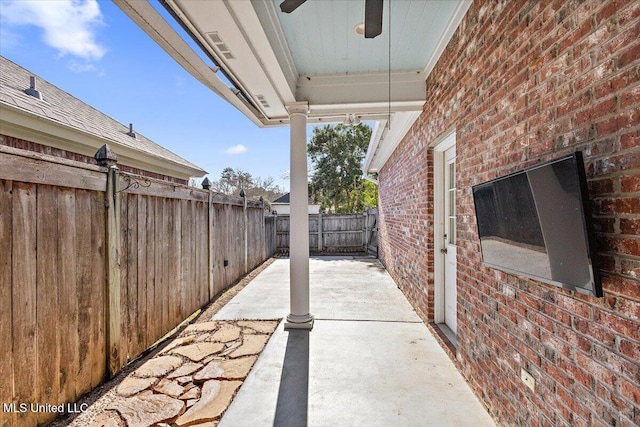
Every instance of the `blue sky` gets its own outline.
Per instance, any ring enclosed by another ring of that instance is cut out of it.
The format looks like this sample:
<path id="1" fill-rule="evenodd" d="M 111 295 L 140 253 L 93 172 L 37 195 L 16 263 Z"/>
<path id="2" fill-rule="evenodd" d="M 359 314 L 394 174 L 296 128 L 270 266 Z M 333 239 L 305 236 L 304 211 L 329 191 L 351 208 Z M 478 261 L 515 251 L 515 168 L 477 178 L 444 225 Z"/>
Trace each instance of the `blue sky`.
<path id="1" fill-rule="evenodd" d="M 133 123 L 135 130 L 208 171 L 211 178 L 218 179 L 222 169 L 226 167 L 240 168 L 262 178 L 273 177 L 276 183 L 288 190 L 289 150 L 289 127 L 260 129 L 234 108 L 197 81 L 176 63 L 140 29 L 112 1 L 76 0 L 41 0 L 32 2 L 0 0 L 0 54 L 124 124 Z"/>

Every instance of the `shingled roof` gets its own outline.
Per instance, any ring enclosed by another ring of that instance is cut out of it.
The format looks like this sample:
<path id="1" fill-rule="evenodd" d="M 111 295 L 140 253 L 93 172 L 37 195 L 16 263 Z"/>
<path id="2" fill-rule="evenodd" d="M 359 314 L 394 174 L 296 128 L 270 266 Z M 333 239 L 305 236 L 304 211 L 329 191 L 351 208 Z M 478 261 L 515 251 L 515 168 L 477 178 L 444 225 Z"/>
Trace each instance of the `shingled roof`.
<path id="1" fill-rule="evenodd" d="M 145 163 L 152 165 L 159 162 L 162 170 L 176 169 L 184 176 L 201 176 L 205 174 L 204 170 L 150 140 L 135 130 L 136 137 L 129 136 L 129 127 L 117 121 L 43 79 L 37 78 L 37 90 L 43 95 L 41 100 L 24 92 L 30 87 L 30 79 L 34 74 L 0 55 L 0 106 L 25 113 L 55 124 L 91 135 L 109 144 L 119 157 L 123 154 L 128 153 L 124 158 L 136 159 L 136 152 L 139 157 L 146 157 Z M 99 147 L 91 147 L 90 156 Z"/>

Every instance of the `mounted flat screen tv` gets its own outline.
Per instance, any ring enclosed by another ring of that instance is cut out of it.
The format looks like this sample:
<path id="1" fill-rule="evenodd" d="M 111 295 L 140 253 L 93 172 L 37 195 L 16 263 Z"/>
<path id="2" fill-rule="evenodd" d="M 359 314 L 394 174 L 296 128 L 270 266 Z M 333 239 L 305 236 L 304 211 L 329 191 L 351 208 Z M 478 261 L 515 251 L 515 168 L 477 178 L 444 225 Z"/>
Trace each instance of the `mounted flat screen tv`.
<path id="1" fill-rule="evenodd" d="M 595 260 L 594 240 L 582 153 L 576 152 L 570 155 L 474 186 L 473 193 L 483 261 L 485 265 L 513 274 L 527 277 L 601 298 L 602 288 L 599 272 Z"/>

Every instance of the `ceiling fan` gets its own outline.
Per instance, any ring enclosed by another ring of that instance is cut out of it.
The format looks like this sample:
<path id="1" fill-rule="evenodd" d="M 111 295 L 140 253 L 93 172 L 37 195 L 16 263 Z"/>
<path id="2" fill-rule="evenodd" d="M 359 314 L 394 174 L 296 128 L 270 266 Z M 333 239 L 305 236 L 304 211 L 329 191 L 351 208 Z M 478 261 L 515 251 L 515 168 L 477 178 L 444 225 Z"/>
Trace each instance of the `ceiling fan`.
<path id="1" fill-rule="evenodd" d="M 365 0 L 365 32 L 364 34 L 365 38 L 374 38 L 382 33 L 383 0 Z M 304 3 L 307 0 L 285 0 L 280 4 L 280 8 L 283 13 L 291 13 Z"/>

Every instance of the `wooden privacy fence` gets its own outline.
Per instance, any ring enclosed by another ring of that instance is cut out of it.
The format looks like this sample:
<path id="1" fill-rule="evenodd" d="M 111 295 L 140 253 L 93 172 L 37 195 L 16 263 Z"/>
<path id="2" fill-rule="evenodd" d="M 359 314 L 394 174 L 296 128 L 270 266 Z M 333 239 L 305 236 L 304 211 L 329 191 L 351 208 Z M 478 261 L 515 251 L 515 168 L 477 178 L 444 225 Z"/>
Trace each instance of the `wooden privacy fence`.
<path id="1" fill-rule="evenodd" d="M 236 280 L 274 252 L 265 245 L 265 224 L 262 204 L 216 194 L 208 191 L 122 173 L 113 166 L 109 169 L 0 146 L 0 339 L 0 404 L 32 403 L 56 405 L 72 402 L 113 374 Z M 56 413 L 12 413 L 1 411 L 0 426 L 19 425 L 32 426 L 50 421 Z"/>
<path id="2" fill-rule="evenodd" d="M 345 214 L 309 214 L 309 244 L 311 252 L 368 252 L 377 255 L 377 230 L 376 226 L 377 210 L 370 210 L 363 213 Z M 290 217 L 286 215 L 276 217 L 277 250 L 289 250 L 289 243 Z M 372 234 L 375 228 L 376 234 Z"/>
<path id="3" fill-rule="evenodd" d="M 265 245 L 267 253 L 272 254 L 277 251 L 277 239 L 276 222 L 277 216 L 265 216 Z"/>

